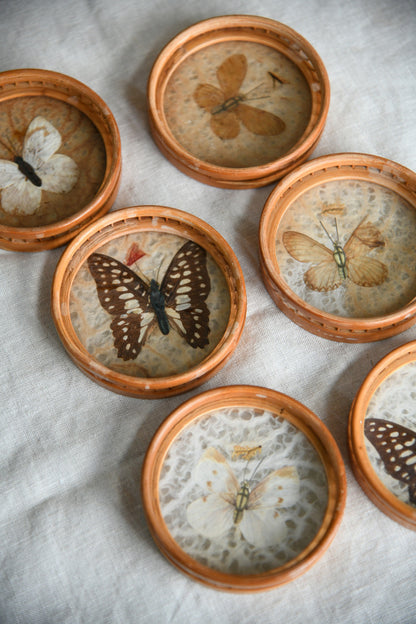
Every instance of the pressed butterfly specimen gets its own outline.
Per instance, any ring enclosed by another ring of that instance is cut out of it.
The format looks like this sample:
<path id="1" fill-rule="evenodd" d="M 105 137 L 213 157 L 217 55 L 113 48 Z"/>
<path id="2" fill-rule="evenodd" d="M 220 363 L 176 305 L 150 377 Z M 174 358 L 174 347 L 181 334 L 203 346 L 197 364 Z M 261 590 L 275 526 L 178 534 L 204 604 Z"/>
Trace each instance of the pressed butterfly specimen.
<path id="1" fill-rule="evenodd" d="M 110 326 L 114 337 L 114 345 L 120 358 L 125 361 L 135 359 L 139 354 L 149 335 L 158 324 L 161 333 L 167 335 L 172 327 L 192 348 L 202 348 L 208 344 L 209 324 L 209 310 L 206 302 L 211 286 L 206 264 L 206 251 L 201 247 L 192 241 L 187 241 L 177 252 L 172 259 L 160 285 L 154 278 L 148 284 L 134 271 L 114 258 L 100 253 L 94 253 L 88 257 L 88 267 L 96 283 L 98 297 L 102 306 L 113 318 Z"/>
<path id="2" fill-rule="evenodd" d="M 408 428 L 391 421 L 374 418 L 366 418 L 364 426 L 364 431 L 367 438 L 375 448 L 380 456 L 387 472 L 390 476 L 408 486 L 409 499 L 411 503 L 416 504 L 416 432 Z"/>
<path id="3" fill-rule="evenodd" d="M 240 89 L 247 73 L 247 60 L 244 54 L 236 54 L 227 58 L 217 69 L 216 74 L 220 88 L 206 83 L 198 85 L 194 93 L 194 99 L 198 106 L 210 113 L 210 125 L 213 132 L 221 139 L 232 139 L 238 136 L 240 129 L 240 122 L 250 131 L 257 135 L 271 136 L 280 134 L 285 128 L 284 121 L 272 113 L 247 104 L 247 101 L 263 99 L 269 97 L 268 90 L 261 84 L 246 93 L 241 93 Z"/>
<path id="4" fill-rule="evenodd" d="M 27 129 L 23 142 L 22 155 L 14 155 L 13 161 L 7 160 L 0 160 L 0 172 L 1 206 L 4 211 L 11 213 L 30 215 L 35 213 L 40 206 L 42 191 L 50 191 L 56 193 L 66 193 L 70 191 L 78 180 L 78 167 L 72 158 L 63 154 L 55 154 L 61 145 L 62 139 L 57 129 L 43 117 L 37 116 L 32 120 Z M 1 141 L 6 148 L 13 153 L 13 150 Z"/>
<path id="5" fill-rule="evenodd" d="M 277 509 L 293 506 L 299 500 L 299 478 L 295 467 L 289 466 L 273 471 L 255 486 L 251 488 L 254 472 L 250 480 L 245 479 L 240 483 L 226 459 L 217 449 L 210 447 L 204 453 L 195 468 L 194 479 L 207 493 L 194 501 L 187 507 L 187 520 L 197 533 L 212 539 L 220 538 L 233 527 L 238 527 L 245 540 L 256 547 L 266 547 L 278 543 L 285 537 L 287 530 L 283 515 Z"/>
<path id="6" fill-rule="evenodd" d="M 360 286 L 367 287 L 379 286 L 385 281 L 388 275 L 388 270 L 385 264 L 377 259 L 366 255 L 372 249 L 385 246 L 385 242 L 379 230 L 364 218 L 355 229 L 343 247 L 340 243 L 337 222 L 335 218 L 336 239 L 334 240 L 320 221 L 322 226 L 333 246 L 332 250 L 305 234 L 295 231 L 285 231 L 283 235 L 283 243 L 290 256 L 301 262 L 315 264 L 304 275 L 304 281 L 307 287 L 316 291 L 324 292 L 336 289 L 348 279 Z"/>

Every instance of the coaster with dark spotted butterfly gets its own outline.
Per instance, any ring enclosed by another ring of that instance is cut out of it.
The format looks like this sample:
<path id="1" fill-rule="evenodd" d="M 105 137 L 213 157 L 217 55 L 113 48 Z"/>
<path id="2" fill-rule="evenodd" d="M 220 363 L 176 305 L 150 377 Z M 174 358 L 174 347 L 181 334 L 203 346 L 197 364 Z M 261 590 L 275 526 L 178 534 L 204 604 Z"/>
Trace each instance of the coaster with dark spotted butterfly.
<path id="1" fill-rule="evenodd" d="M 172 327 L 193 348 L 202 348 L 209 343 L 209 310 L 206 302 L 211 286 L 206 264 L 206 251 L 193 241 L 187 241 L 177 252 L 172 259 L 160 285 L 154 278 L 147 284 L 140 276 L 127 266 L 114 258 L 100 253 L 94 253 L 88 257 L 88 267 L 96 283 L 98 297 L 102 306 L 112 317 L 111 328 L 114 338 L 114 345 L 120 358 L 126 361 L 137 358 L 148 337 L 157 324 L 162 334 L 167 335 Z"/>
<path id="2" fill-rule="evenodd" d="M 367 439 L 373 444 L 381 458 L 387 473 L 396 480 L 408 485 L 409 499 L 411 503 L 416 505 L 416 432 L 408 428 L 391 421 L 375 418 L 366 418 L 364 428 Z"/>

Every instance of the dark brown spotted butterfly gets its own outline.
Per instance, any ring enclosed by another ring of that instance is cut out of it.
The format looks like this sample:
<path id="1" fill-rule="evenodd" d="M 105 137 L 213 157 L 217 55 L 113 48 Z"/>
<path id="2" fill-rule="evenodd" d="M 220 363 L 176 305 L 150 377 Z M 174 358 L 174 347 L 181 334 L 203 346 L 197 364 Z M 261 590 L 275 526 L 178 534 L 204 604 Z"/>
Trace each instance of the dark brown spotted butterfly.
<path id="1" fill-rule="evenodd" d="M 409 498 L 411 503 L 416 504 L 416 432 L 396 423 L 382 419 L 368 418 L 365 422 L 364 429 L 366 437 L 376 449 L 380 456 L 387 472 L 391 477 L 403 483 L 408 485 Z"/>
<path id="2" fill-rule="evenodd" d="M 202 348 L 208 344 L 209 324 L 209 310 L 205 301 L 209 294 L 211 286 L 206 264 L 206 251 L 201 247 L 192 241 L 187 241 L 177 252 L 172 259 L 160 285 L 152 278 L 148 284 L 136 273 L 127 266 L 112 257 L 94 252 L 88 259 L 88 267 L 96 283 L 98 297 L 102 306 L 113 318 L 110 326 L 114 337 L 114 345 L 120 358 L 126 361 L 134 359 L 138 356 L 146 340 L 157 324 L 162 334 L 168 334 L 171 327 L 177 331 L 192 348 Z"/>

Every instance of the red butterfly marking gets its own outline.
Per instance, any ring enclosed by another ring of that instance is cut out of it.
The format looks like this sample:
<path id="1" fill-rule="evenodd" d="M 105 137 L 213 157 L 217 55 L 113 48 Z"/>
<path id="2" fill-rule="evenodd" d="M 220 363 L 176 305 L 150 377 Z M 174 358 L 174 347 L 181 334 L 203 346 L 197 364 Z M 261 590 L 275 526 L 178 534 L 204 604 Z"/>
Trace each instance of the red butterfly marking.
<path id="1" fill-rule="evenodd" d="M 130 247 L 127 253 L 125 262 L 127 266 L 130 266 L 136 262 L 141 258 L 147 254 L 139 248 L 137 244 L 137 243 L 134 242 Z"/>

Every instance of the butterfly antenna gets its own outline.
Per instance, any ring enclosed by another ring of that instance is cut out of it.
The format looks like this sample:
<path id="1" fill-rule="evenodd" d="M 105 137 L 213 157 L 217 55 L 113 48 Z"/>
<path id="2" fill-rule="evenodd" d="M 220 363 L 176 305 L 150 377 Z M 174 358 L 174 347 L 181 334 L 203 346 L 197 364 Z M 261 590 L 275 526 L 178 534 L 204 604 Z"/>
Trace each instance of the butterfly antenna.
<path id="1" fill-rule="evenodd" d="M 250 478 L 250 483 L 253 480 L 256 473 L 263 461 L 264 461 L 265 457 L 263 457 L 258 463 L 252 474 Z"/>
<path id="2" fill-rule="evenodd" d="M 140 278 L 149 286 L 150 286 L 150 281 L 149 279 L 137 265 L 137 260 L 134 264 L 135 268 L 135 271 Z"/>
<path id="3" fill-rule="evenodd" d="M 339 243 L 340 240 L 339 235 L 337 221 L 336 217 L 334 220 L 335 220 L 335 226 L 337 239 L 337 243 Z"/>
<path id="4" fill-rule="evenodd" d="M 160 283 L 159 278 L 161 269 L 163 264 L 163 257 L 162 259 L 157 270 L 156 276 L 156 280 L 159 285 Z"/>
<path id="5" fill-rule="evenodd" d="M 270 96 L 269 89 L 265 83 L 259 83 L 261 84 L 257 85 L 251 89 L 246 93 L 245 92 L 244 99 L 247 100 L 251 100 L 268 99 Z M 255 95 L 255 92 L 262 88 L 267 90 L 262 93 L 264 94 Z M 254 91 L 254 95 L 251 96 L 253 97 L 248 97 L 253 93 Z"/>
<path id="6" fill-rule="evenodd" d="M 321 220 L 320 219 L 320 223 L 323 229 L 327 235 L 332 244 L 333 245 L 335 246 L 336 244 L 331 236 L 328 232 Z"/>

